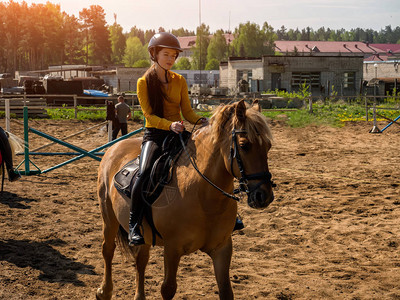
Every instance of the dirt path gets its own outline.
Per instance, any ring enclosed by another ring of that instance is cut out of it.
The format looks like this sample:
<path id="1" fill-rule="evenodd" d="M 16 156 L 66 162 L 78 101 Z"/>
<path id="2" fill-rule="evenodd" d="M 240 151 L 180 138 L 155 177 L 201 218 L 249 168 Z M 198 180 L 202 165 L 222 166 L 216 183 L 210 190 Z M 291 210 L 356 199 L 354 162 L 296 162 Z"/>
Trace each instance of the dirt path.
<path id="1" fill-rule="evenodd" d="M 231 277 L 236 299 L 400 299 L 399 223 L 400 213 L 400 127 L 394 125 L 382 134 L 368 134 L 372 123 L 349 123 L 343 128 L 313 127 L 291 129 L 279 122 L 272 122 L 271 127 L 276 141 L 270 153 L 270 169 L 277 185 L 275 202 L 261 212 L 246 207 L 245 200 L 239 204 L 246 227 L 242 232 L 233 234 L 234 252 L 231 269 Z M 94 299 L 94 294 L 102 279 L 103 265 L 100 249 L 101 241 L 101 220 L 96 195 L 96 178 L 98 163 L 86 158 L 41 176 L 25 176 L 16 183 L 5 182 L 5 191 L 0 200 L 1 237 L 0 242 L 0 299 Z M 178 275 L 178 291 L 175 299 L 219 299 L 209 257 L 199 252 L 182 259 Z M 125 260 L 117 250 L 114 262 L 115 299 L 133 299 L 134 271 L 132 262 Z M 146 288 L 148 299 L 159 299 L 163 272 L 162 249 L 154 248 L 147 271 Z M 91 122 L 41 120 L 31 122 L 30 126 L 58 137 L 65 136 L 96 124 Z M 98 128 L 70 141 L 86 149 L 92 149 L 106 142 L 107 137 L 103 129 Z M 36 165 L 43 169 L 64 161 L 65 157 L 33 157 Z M 31 134 L 31 149 L 48 142 L 44 139 Z M 13 132 L 22 137 L 22 128 L 13 124 Z M 47 151 L 65 150 L 57 145 Z M 130 129 L 138 127 L 130 122 Z M 4 127 L 4 120 L 0 120 L 0 126 Z"/>

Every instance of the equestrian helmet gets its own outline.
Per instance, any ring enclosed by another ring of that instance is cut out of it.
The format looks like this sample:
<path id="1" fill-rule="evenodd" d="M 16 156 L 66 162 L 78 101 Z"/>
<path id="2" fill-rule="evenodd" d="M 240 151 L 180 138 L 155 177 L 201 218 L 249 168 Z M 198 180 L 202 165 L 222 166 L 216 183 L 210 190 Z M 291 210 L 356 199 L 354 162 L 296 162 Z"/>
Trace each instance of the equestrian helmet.
<path id="1" fill-rule="evenodd" d="M 159 47 L 160 48 L 167 48 L 177 50 L 178 52 L 182 52 L 184 50 L 182 50 L 179 42 L 176 36 L 170 33 L 166 32 L 161 32 L 156 34 L 150 39 L 148 47 L 148 50 L 153 61 L 155 60 L 155 57 L 153 56 L 152 49 Z"/>

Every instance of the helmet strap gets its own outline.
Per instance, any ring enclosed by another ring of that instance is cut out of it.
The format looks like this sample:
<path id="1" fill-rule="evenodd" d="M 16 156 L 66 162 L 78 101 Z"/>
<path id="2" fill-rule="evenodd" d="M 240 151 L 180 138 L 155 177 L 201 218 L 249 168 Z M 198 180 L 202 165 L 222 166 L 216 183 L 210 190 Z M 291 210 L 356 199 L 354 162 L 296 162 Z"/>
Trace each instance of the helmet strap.
<path id="1" fill-rule="evenodd" d="M 165 71 L 165 78 L 167 84 L 168 82 L 168 70 L 164 68 L 159 64 L 157 60 L 155 61 L 159 67 Z"/>

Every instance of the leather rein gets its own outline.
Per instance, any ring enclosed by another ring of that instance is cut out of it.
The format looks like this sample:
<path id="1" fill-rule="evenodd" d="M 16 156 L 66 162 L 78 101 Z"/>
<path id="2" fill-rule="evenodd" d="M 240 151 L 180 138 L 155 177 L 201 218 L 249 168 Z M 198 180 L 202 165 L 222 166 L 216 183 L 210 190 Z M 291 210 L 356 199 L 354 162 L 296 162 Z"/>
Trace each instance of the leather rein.
<path id="1" fill-rule="evenodd" d="M 179 137 L 183 148 L 189 159 L 189 160 L 194 168 L 201 177 L 224 195 L 228 197 L 237 201 L 241 200 L 237 196 L 233 195 L 241 192 L 245 192 L 248 195 L 258 188 L 260 186 L 265 183 L 270 183 L 272 187 L 276 186 L 273 182 L 271 173 L 268 171 L 251 174 L 247 175 L 245 171 L 243 162 L 240 155 L 238 148 L 237 135 L 239 133 L 247 133 L 247 131 L 241 129 L 239 130 L 234 128 L 232 131 L 232 139 L 230 151 L 231 173 L 235 178 L 239 180 L 239 189 L 234 189 L 233 194 L 228 193 L 219 187 L 215 184 L 199 170 L 196 163 L 193 159 L 188 151 L 186 146 L 183 140 L 182 134 L 179 132 Z M 233 161 L 236 159 L 241 176 L 240 178 L 234 175 L 233 168 Z M 251 180 L 257 180 L 257 179 L 261 180 L 254 188 L 250 190 L 248 186 L 248 181 Z"/>

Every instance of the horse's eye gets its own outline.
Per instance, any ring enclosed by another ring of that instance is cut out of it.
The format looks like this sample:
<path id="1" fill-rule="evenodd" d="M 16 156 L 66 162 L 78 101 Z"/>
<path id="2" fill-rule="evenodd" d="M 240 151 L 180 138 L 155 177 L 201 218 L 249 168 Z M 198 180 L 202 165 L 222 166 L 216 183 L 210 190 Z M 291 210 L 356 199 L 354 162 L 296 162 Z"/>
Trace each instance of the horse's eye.
<path id="1" fill-rule="evenodd" d="M 239 146 L 243 151 L 248 151 L 250 148 L 250 143 L 240 143 Z"/>

